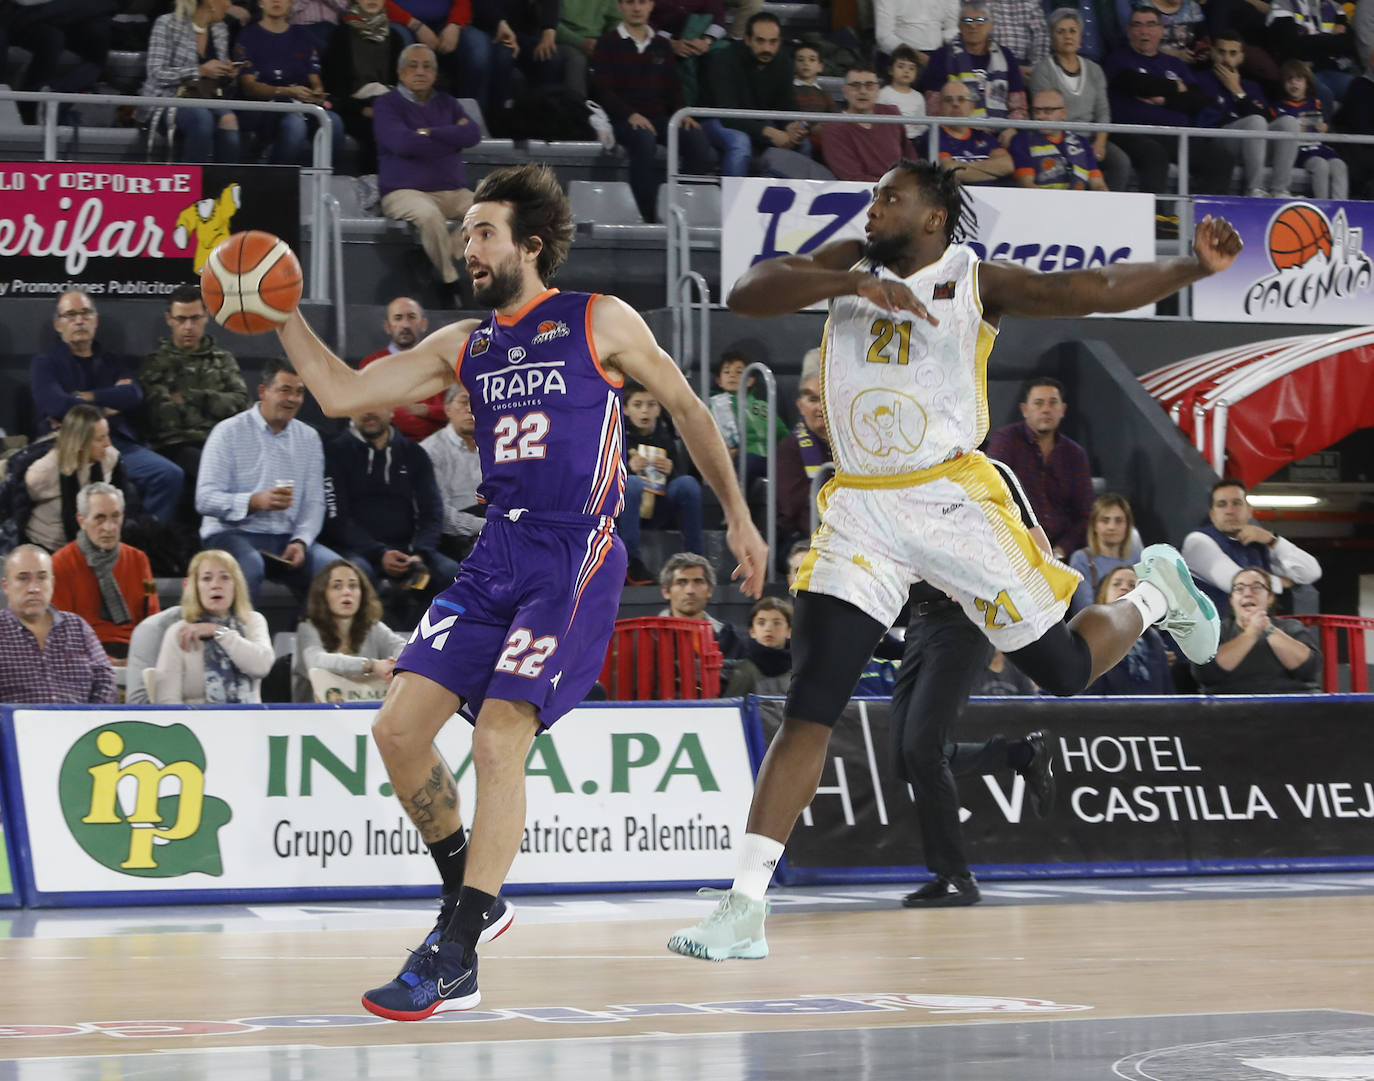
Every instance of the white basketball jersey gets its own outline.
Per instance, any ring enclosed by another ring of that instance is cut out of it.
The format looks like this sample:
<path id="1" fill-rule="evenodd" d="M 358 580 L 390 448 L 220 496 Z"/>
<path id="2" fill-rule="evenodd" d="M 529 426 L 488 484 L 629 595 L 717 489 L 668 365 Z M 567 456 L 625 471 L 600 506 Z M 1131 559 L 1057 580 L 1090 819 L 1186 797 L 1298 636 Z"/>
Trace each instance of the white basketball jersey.
<path id="1" fill-rule="evenodd" d="M 978 287 L 978 257 L 970 247 L 958 244 L 949 246 L 937 261 L 904 279 L 865 260 L 854 267 L 878 277 L 904 282 L 940 323 L 937 327 L 906 312 L 889 312 L 856 295 L 832 299 L 822 344 L 821 385 L 833 458 L 839 473 L 882 477 L 924 470 L 975 449 L 988 433 L 986 365 L 997 331 L 983 320 Z"/>

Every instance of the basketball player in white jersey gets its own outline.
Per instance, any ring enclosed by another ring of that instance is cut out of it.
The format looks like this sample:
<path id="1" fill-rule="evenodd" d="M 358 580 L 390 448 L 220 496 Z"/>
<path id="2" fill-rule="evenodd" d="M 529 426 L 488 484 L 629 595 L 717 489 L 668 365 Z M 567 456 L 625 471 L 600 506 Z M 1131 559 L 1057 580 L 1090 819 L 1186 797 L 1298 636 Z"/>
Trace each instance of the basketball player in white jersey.
<path id="1" fill-rule="evenodd" d="M 927 162 L 901 161 L 879 180 L 868 214 L 867 241 L 834 241 L 806 254 L 758 262 L 736 282 L 727 301 L 732 312 L 753 317 L 777 317 L 825 300 L 831 308 L 822 343 L 821 386 L 837 473 L 821 493 L 821 522 L 797 578 L 792 644 L 795 673 L 781 727 L 761 764 L 733 886 L 703 923 L 675 934 L 667 945 L 676 952 L 708 960 L 766 957 L 763 896 L 797 818 L 816 793 L 832 730 L 878 640 L 896 617 L 912 583 L 922 580 L 954 599 L 996 647 L 1043 688 L 1058 695 L 1075 694 L 1122 659 L 1148 625 L 1159 624 L 1199 664 L 1216 654 L 1220 626 L 1213 604 L 1195 588 L 1178 552 L 1164 544 L 1143 551 L 1136 590 L 1112 604 L 1090 606 L 1066 626 L 1062 619 L 1080 576 L 1034 544 L 999 473 L 977 449 L 989 430 L 985 367 L 1002 317 L 1074 317 L 1139 308 L 1232 265 L 1243 245 L 1233 226 L 1221 219 L 1205 218 L 1196 228 L 1192 256 L 1046 274 L 1003 262 L 984 262 L 961 241 L 973 218 L 956 177 Z"/>

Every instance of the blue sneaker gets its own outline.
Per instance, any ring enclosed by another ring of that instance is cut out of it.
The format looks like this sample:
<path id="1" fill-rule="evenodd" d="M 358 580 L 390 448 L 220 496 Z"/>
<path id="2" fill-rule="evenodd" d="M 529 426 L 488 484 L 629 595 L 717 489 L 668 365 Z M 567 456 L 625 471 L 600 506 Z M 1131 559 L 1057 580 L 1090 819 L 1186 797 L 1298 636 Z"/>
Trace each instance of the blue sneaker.
<path id="1" fill-rule="evenodd" d="M 439 1012 L 470 1010 L 480 1003 L 481 997 L 477 982 L 478 963 L 475 952 L 465 958 L 460 944 L 442 940 L 415 951 L 414 963 L 387 985 L 365 992 L 361 1000 L 363 1007 L 377 1016 L 396 1021 L 419 1021 Z"/>
<path id="2" fill-rule="evenodd" d="M 457 895 L 446 893 L 442 895 L 440 911 L 433 928 L 418 948 L 412 951 L 397 978 L 415 969 L 425 950 L 438 942 L 451 921 L 457 905 Z M 494 940 L 511 927 L 515 914 L 515 907 L 499 896 L 486 921 L 478 941 L 479 945 Z"/>

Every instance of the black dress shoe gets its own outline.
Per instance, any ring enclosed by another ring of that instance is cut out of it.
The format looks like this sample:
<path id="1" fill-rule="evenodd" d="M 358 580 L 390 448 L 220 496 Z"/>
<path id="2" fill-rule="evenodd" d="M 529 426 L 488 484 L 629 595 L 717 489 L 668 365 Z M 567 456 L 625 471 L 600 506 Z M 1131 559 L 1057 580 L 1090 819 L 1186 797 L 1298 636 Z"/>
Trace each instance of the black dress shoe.
<path id="1" fill-rule="evenodd" d="M 1032 733 L 1025 738 L 1032 754 L 1030 762 L 1020 771 L 1025 780 L 1032 810 L 1037 817 L 1044 818 L 1052 812 L 1056 794 L 1056 785 L 1053 773 L 1053 751 L 1049 742 L 1051 733 L 1041 730 Z"/>
<path id="2" fill-rule="evenodd" d="M 977 904 L 981 899 L 981 894 L 973 874 L 954 876 L 940 876 L 903 898 L 902 906 L 910 908 L 959 907 Z"/>

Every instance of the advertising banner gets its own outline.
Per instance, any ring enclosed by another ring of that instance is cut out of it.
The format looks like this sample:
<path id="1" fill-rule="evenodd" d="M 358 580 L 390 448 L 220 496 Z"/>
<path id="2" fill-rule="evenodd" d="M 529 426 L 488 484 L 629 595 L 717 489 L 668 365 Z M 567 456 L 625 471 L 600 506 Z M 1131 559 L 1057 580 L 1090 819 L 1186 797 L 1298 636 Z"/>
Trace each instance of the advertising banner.
<path id="1" fill-rule="evenodd" d="M 971 245 L 984 259 L 1008 261 L 1043 272 L 1155 259 L 1155 211 L 1153 195 L 1006 188 L 968 189 L 978 221 Z M 830 182 L 759 178 L 723 178 L 721 294 L 724 298 L 737 278 L 757 261 L 785 254 L 805 254 L 836 238 L 863 240 L 867 209 L 872 200 L 873 183 L 838 181 Z M 1153 314 L 1153 304 L 1133 314 Z"/>
<path id="2" fill-rule="evenodd" d="M 1363 736 L 1374 702 L 1369 696 L 1229 698 L 1119 699 L 974 699 L 952 734 L 959 743 L 980 743 L 999 733 L 1013 739 L 1039 728 L 1050 730 L 1058 792 L 1054 815 L 1044 820 L 1032 816 L 1023 778 L 1009 771 L 957 781 L 968 860 L 975 870 L 1014 877 L 1072 875 L 1374 867 L 1374 746 Z M 799 822 L 787 849 L 786 883 L 920 878 L 925 874 L 918 825 L 909 788 L 897 775 L 891 751 L 888 701 L 854 701 L 836 728 L 819 792 Z M 780 723 L 781 702 L 759 702 L 763 738 L 769 739 Z"/>
<path id="3" fill-rule="evenodd" d="M 1193 317 L 1200 320 L 1357 325 L 1369 323 L 1369 305 L 1374 292 L 1374 203 L 1330 201 L 1200 197 L 1195 200 L 1195 221 L 1207 215 L 1225 217 L 1238 229 L 1245 246 L 1236 263 L 1224 273 L 1211 276 L 1193 285 Z"/>
<path id="4" fill-rule="evenodd" d="M 376 706 L 339 708 L 16 710 L 5 719 L 7 783 L 22 806 L 11 826 L 26 833 L 34 902 L 51 904 L 231 896 L 375 896 L 433 892 L 436 878 L 428 850 L 396 801 L 369 731 Z M 730 878 L 754 780 L 737 707 L 656 705 L 578 709 L 536 739 L 527 761 L 527 826 L 509 882 L 572 887 L 696 883 Z M 463 820 L 471 824 L 475 793 L 470 726 L 457 718 L 443 729 L 437 743 L 457 777 Z"/>
<path id="5" fill-rule="evenodd" d="M 213 248 L 234 232 L 257 228 L 277 235 L 299 251 L 300 214 L 298 170 L 289 167 L 253 166 L 105 164 L 40 162 L 0 162 L 0 297 L 53 297 L 78 287 L 93 297 L 165 297 L 175 286 L 194 280 Z"/>
<path id="6" fill-rule="evenodd" d="M 6 824 L 3 806 L 4 800 L 0 797 L 0 908 L 17 906 L 20 902 L 15 883 L 14 865 L 6 833 Z"/>

